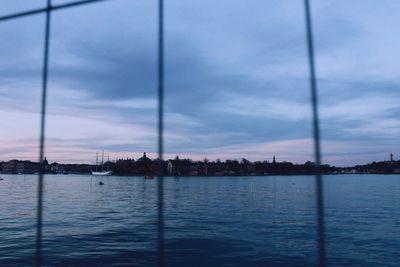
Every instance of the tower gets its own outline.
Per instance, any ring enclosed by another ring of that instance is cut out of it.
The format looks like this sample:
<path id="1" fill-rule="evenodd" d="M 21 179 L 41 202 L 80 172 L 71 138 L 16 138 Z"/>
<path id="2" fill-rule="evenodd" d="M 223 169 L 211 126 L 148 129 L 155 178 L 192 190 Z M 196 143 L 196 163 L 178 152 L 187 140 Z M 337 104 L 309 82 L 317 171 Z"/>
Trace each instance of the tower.
<path id="1" fill-rule="evenodd" d="M 276 159 L 274 154 L 273 159 L 273 163 L 275 164 L 276 163 Z"/>
<path id="2" fill-rule="evenodd" d="M 394 161 L 393 154 L 394 153 L 390 153 L 390 161 L 393 162 Z"/>

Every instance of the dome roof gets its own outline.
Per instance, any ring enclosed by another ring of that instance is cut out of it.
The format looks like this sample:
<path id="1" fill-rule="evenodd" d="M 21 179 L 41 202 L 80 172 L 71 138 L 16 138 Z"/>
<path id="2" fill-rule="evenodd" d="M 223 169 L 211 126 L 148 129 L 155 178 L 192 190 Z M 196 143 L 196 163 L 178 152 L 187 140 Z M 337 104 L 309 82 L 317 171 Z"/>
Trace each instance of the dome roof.
<path id="1" fill-rule="evenodd" d="M 142 162 L 151 162 L 151 159 L 146 156 L 146 152 L 144 152 L 142 157 L 137 160 L 137 161 Z"/>

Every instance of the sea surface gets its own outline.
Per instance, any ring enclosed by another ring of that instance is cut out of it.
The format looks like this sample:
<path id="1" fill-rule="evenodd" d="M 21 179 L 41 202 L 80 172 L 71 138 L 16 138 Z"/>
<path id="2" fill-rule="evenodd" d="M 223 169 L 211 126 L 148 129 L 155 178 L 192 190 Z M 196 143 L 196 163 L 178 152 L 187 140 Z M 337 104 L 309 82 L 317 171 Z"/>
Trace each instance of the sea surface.
<path id="1" fill-rule="evenodd" d="M 165 266 L 317 266 L 316 222 L 314 176 L 267 176 L 258 177 L 165 177 Z M 46 175 L 45 182 L 43 220 L 43 266 L 154 266 L 157 262 L 157 179 L 147 181 L 141 177 L 100 177 L 69 175 Z M 400 175 L 337 175 L 324 177 L 324 192 L 328 266 L 399 266 L 400 258 Z M 0 266 L 34 266 L 36 222 L 37 175 L 1 175 L 0 192 Z M 105 182 L 103 186 L 98 185 L 99 181 Z"/>

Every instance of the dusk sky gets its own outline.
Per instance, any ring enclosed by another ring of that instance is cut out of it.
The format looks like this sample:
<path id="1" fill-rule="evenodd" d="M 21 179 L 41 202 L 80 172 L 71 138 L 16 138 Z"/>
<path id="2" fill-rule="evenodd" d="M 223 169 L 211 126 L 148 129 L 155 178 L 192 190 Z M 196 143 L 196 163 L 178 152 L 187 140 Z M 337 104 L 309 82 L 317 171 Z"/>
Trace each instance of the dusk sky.
<path id="1" fill-rule="evenodd" d="M 221 0 L 217 1 L 165 0 L 165 158 L 175 157 L 199 159 L 230 159 L 271 160 L 274 154 L 279 161 L 305 162 L 313 159 L 311 114 L 303 4 L 301 0 Z M 46 155 L 50 162 L 94 162 L 96 152 L 105 151 L 112 159 L 126 157 L 139 158 L 145 150 L 153 159 L 157 156 L 157 1 L 131 0 L 113 0 L 59 11 L 52 13 L 48 98 L 48 112 L 46 130 Z M 392 0 L 319 0 L 311 2 L 313 19 L 320 104 L 323 163 L 344 166 L 375 161 L 388 160 L 392 151 L 396 159 L 400 159 L 400 67 L 399 52 L 400 36 L 397 29 L 400 21 L 400 2 Z M 44 14 L 0 23 L 0 114 L 1 120 L 0 143 L 0 160 L 21 159 L 38 160 L 39 121 L 44 30 Z M 45 1 L 34 0 L 2 1 L 0 15 L 44 6 Z M 54 5 L 73 1 L 53 0 Z"/>

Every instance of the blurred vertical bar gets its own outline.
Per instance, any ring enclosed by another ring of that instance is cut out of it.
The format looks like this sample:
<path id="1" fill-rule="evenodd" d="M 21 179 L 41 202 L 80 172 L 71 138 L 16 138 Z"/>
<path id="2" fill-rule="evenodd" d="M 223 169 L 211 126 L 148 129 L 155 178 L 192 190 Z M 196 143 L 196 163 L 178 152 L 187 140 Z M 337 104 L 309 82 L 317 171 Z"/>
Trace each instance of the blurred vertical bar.
<path id="1" fill-rule="evenodd" d="M 158 176 L 158 263 L 159 267 L 164 266 L 164 213 L 163 170 L 163 116 L 164 108 L 163 110 L 164 100 L 164 33 L 164 23 L 163 0 L 159 0 L 158 13 L 158 163 L 159 161 L 158 171 L 159 175 Z"/>
<path id="2" fill-rule="evenodd" d="M 306 24 L 307 43 L 309 64 L 310 82 L 313 123 L 313 131 L 315 155 L 316 167 L 316 201 L 318 225 L 318 239 L 319 261 L 319 266 L 326 266 L 325 240 L 324 211 L 323 194 L 323 184 L 320 166 L 321 166 L 320 134 L 318 108 L 318 101 L 316 77 L 315 69 L 314 50 L 312 26 L 310 7 L 309 0 L 304 0 L 304 4 Z"/>
<path id="3" fill-rule="evenodd" d="M 36 266 L 39 267 L 41 266 L 42 258 L 42 220 L 43 198 L 43 183 L 44 185 L 43 177 L 45 172 L 43 164 L 44 156 L 45 129 L 46 107 L 47 88 L 48 74 L 48 65 L 49 43 L 50 26 L 51 10 L 51 0 L 47 0 L 47 5 L 45 27 L 44 52 L 43 64 L 42 77 L 42 88 L 41 111 L 40 133 L 39 156 L 39 163 L 40 165 L 38 183 L 38 192 L 37 213 L 36 254 Z"/>

